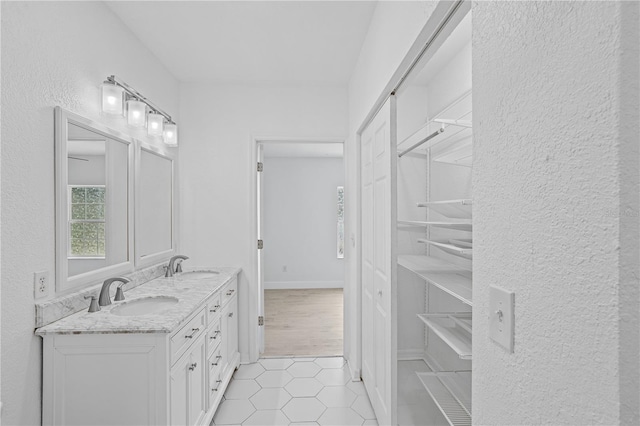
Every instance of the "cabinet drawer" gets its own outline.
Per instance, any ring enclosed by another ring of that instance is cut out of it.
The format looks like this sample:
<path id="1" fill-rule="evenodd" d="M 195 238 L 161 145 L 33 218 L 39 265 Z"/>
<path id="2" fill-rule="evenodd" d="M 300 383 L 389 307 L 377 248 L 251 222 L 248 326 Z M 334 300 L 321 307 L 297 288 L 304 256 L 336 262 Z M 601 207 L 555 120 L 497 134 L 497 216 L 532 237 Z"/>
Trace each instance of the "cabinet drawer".
<path id="1" fill-rule="evenodd" d="M 222 306 L 224 306 L 237 292 L 237 279 L 234 278 L 222 291 L 221 298 Z"/>
<path id="2" fill-rule="evenodd" d="M 219 395 L 225 391 L 222 385 L 222 371 L 219 369 L 215 371 L 214 376 L 211 376 L 212 380 L 208 389 L 209 393 L 209 406 L 212 406 L 215 400 L 221 396 Z"/>
<path id="3" fill-rule="evenodd" d="M 207 326 L 209 326 L 212 322 L 218 318 L 220 313 L 221 307 L 221 296 L 220 291 L 213 296 L 209 300 L 206 305 L 207 315 Z"/>
<path id="4" fill-rule="evenodd" d="M 212 326 L 209 327 L 207 331 L 207 336 L 208 354 L 212 354 L 214 350 L 218 347 L 223 338 L 222 333 L 221 325 L 221 321 L 220 317 L 217 317 Z"/>
<path id="5" fill-rule="evenodd" d="M 220 347 L 211 355 L 208 361 L 209 368 L 208 377 L 208 383 L 209 405 L 210 407 L 220 396 L 224 391 L 222 384 L 223 372 L 223 356 Z"/>
<path id="6" fill-rule="evenodd" d="M 209 377 L 210 381 L 210 385 L 215 385 L 215 380 L 213 380 L 215 373 L 223 367 L 223 356 L 221 347 L 218 347 L 211 353 L 208 359 Z"/>
<path id="7" fill-rule="evenodd" d="M 197 338 L 200 335 L 205 331 L 205 311 L 203 309 L 176 333 L 170 337 L 170 342 L 171 364 L 175 363 L 179 358 Z"/>

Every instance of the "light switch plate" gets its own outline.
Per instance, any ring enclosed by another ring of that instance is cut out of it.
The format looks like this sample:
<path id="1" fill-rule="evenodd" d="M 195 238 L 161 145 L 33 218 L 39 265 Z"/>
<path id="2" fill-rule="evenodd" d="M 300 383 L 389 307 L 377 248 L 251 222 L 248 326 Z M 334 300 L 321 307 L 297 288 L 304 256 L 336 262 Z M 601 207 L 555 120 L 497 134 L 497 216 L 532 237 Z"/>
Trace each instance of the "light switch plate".
<path id="1" fill-rule="evenodd" d="M 515 320 L 514 315 L 515 293 L 495 286 L 490 286 L 489 301 L 489 327 L 491 339 L 503 347 L 511 353 L 514 353 L 514 334 Z"/>

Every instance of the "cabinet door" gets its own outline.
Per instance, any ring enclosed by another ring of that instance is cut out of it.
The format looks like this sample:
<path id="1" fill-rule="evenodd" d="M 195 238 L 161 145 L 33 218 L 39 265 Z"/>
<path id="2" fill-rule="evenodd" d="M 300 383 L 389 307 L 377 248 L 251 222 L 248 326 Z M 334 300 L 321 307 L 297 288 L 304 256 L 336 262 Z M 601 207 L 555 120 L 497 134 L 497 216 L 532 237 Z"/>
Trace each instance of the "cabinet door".
<path id="1" fill-rule="evenodd" d="M 227 343 L 226 350 L 227 358 L 227 362 L 231 363 L 238 351 L 238 325 L 237 302 L 237 297 L 234 297 L 229 303 L 225 318 L 227 325 L 226 327 L 227 331 L 226 337 Z"/>
<path id="2" fill-rule="evenodd" d="M 192 425 L 200 424 L 206 412 L 206 376 L 207 372 L 206 355 L 206 344 L 204 339 L 200 339 L 194 346 L 191 351 L 191 364 L 188 368 L 189 376 L 188 375 L 189 387 L 189 424 Z"/>
<path id="3" fill-rule="evenodd" d="M 201 336 L 185 354 L 174 366 L 171 371 L 171 425 L 191 425 L 200 424 L 205 414 L 206 408 L 206 393 L 205 384 L 207 367 L 206 362 L 205 349 L 206 345 L 204 340 Z"/>
<path id="4" fill-rule="evenodd" d="M 47 335 L 44 340 L 43 375 L 43 425 L 165 425 L 169 423 L 167 401 L 169 386 L 167 363 L 166 335 L 148 333 L 132 334 L 101 334 Z"/>
<path id="5" fill-rule="evenodd" d="M 228 315 L 232 310 L 231 303 L 226 304 L 221 312 L 220 326 L 221 332 L 220 353 L 222 357 L 220 362 L 222 375 L 224 376 L 224 372 L 226 372 L 229 361 L 228 355 L 229 337 L 229 328 Z"/>
<path id="6" fill-rule="evenodd" d="M 371 402 L 380 424 L 396 424 L 395 418 L 397 357 L 396 312 L 396 283 L 397 265 L 395 245 L 396 215 L 396 168 L 397 150 L 395 140 L 395 97 L 391 96 L 361 135 L 361 164 L 362 284 L 362 377 Z"/>
<path id="7" fill-rule="evenodd" d="M 188 416 L 189 406 L 188 402 L 189 388 L 189 381 L 188 383 L 189 372 L 188 368 L 191 362 L 190 355 L 185 355 L 172 367 L 170 378 L 170 394 L 171 416 L 171 425 L 188 425 Z"/>
<path id="8" fill-rule="evenodd" d="M 223 376 L 225 375 L 238 350 L 238 325 L 237 302 L 237 296 L 234 296 L 225 306 L 221 314 L 221 329 L 222 333 L 221 352 L 223 357 L 222 368 Z"/>

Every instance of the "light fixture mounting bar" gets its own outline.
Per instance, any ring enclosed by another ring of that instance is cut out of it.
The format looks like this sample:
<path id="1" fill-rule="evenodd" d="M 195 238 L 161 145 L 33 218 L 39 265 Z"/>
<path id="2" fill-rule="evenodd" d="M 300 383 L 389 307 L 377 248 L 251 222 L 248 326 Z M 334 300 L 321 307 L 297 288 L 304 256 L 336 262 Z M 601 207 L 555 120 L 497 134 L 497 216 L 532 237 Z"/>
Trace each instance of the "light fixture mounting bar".
<path id="1" fill-rule="evenodd" d="M 108 76 L 106 81 L 121 87 L 130 95 L 147 104 L 151 109 L 164 116 L 170 124 L 175 124 L 170 115 L 165 112 L 154 104 L 143 95 L 132 87 L 114 75 L 110 75 L 112 76 Z"/>

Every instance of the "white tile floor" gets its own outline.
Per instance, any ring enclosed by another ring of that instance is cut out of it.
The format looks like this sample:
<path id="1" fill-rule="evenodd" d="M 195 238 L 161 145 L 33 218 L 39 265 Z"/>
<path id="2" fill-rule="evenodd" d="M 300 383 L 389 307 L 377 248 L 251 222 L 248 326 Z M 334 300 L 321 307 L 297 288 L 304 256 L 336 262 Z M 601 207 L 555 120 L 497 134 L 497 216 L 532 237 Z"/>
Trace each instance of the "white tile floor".
<path id="1" fill-rule="evenodd" d="M 261 359 L 258 363 L 243 365 L 236 371 L 213 420 L 212 425 L 330 425 L 334 426 L 361 425 L 377 425 L 374 414 L 362 383 L 350 381 L 346 364 L 342 357 L 325 357 L 323 358 L 277 358 Z"/>

